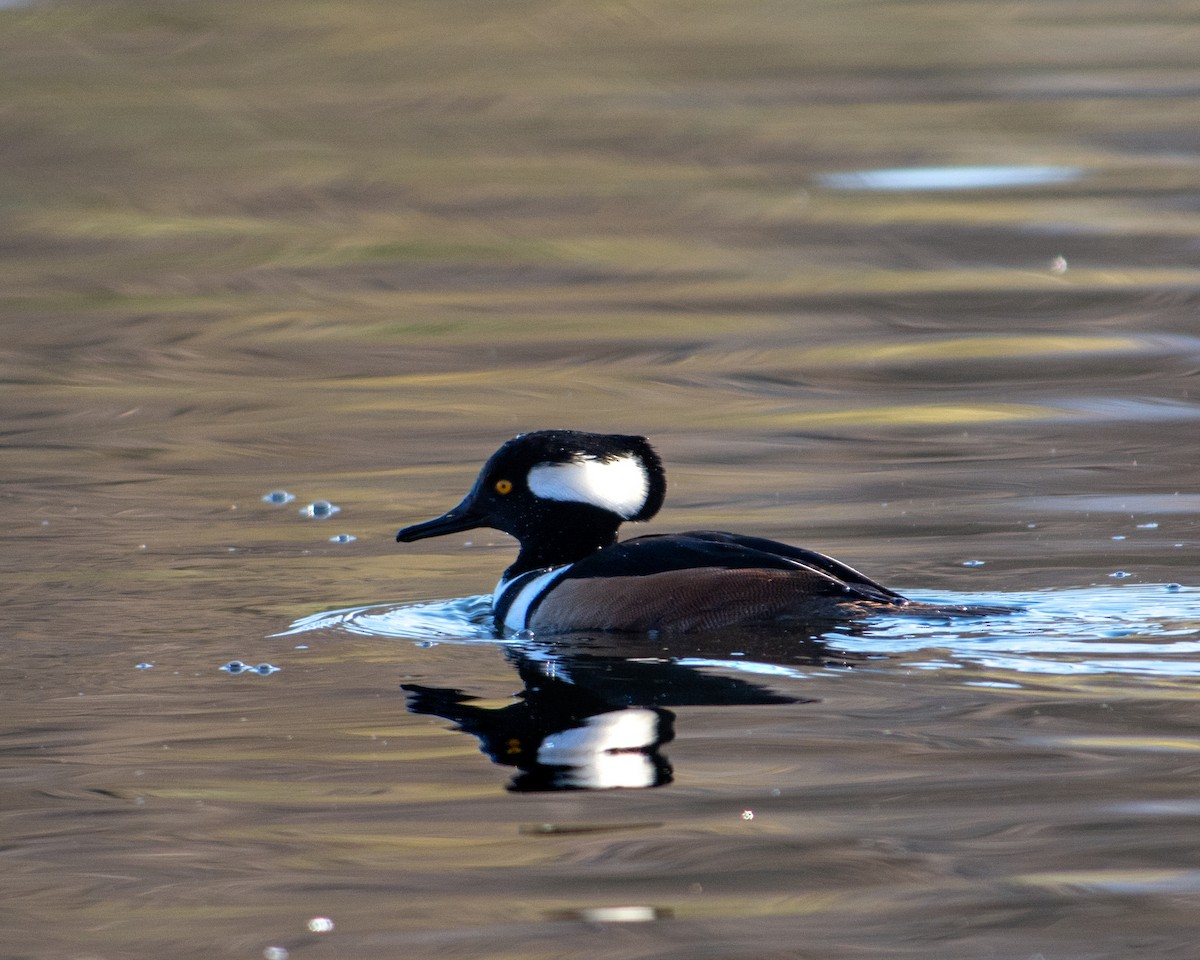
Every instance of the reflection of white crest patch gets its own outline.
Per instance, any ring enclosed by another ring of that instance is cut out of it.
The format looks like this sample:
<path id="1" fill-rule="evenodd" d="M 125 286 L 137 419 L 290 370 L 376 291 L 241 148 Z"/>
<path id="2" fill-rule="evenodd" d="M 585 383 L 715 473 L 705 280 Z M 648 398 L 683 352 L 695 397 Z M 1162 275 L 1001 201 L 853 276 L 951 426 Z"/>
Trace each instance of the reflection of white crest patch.
<path id="1" fill-rule="evenodd" d="M 638 513 L 645 504 L 649 490 L 649 479 L 641 460 L 631 455 L 607 460 L 585 457 L 563 463 L 542 463 L 532 468 L 528 477 L 529 488 L 536 495 L 545 499 L 586 503 L 608 510 L 627 519 Z"/>
<path id="2" fill-rule="evenodd" d="M 643 708 L 625 708 L 586 718 L 580 726 L 553 733 L 544 740 L 536 752 L 539 763 L 564 768 L 563 777 L 571 785 L 596 789 L 651 786 L 656 782 L 657 772 L 647 752 L 659 742 L 659 716 L 651 710 Z"/>

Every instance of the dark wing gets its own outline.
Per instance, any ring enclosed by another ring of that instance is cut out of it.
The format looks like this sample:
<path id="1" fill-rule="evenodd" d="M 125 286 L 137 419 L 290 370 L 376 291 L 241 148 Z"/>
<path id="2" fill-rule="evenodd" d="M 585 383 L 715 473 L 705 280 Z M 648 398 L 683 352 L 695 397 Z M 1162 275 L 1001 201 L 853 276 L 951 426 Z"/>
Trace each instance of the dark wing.
<path id="1" fill-rule="evenodd" d="M 699 531 L 679 534 L 645 536 L 624 541 L 603 549 L 575 563 L 563 579 L 588 579 L 598 577 L 644 576 L 665 572 L 709 568 L 732 570 L 757 570 L 807 571 L 821 575 L 817 579 L 829 581 L 829 588 L 842 584 L 850 589 L 829 592 L 846 593 L 865 599 L 888 602 L 902 602 L 905 598 L 841 562 L 817 552 L 766 539 L 713 531 Z"/>
<path id="2" fill-rule="evenodd" d="M 874 598 L 900 601 L 905 599 L 902 595 L 873 580 L 850 566 L 819 552 L 764 538 L 746 536 L 716 531 L 695 531 L 679 535 L 706 542 L 734 545 L 755 553 L 767 554 L 792 561 L 827 574 L 844 583 L 864 588 Z"/>

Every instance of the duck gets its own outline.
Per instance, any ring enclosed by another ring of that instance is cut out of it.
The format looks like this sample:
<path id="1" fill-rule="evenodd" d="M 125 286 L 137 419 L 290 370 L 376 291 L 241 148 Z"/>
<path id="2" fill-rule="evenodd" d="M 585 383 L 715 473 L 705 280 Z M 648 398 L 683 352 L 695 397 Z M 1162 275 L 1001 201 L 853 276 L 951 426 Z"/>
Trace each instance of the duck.
<path id="1" fill-rule="evenodd" d="M 932 604 L 911 600 L 840 561 L 816 551 L 760 537 L 706 530 L 618 539 L 620 525 L 648 521 L 660 511 L 667 491 L 664 464 L 646 437 L 556 429 L 523 433 L 506 442 L 485 462 L 473 486 L 459 504 L 438 517 L 399 529 L 395 540 L 406 543 L 487 527 L 507 533 L 518 541 L 517 559 L 504 572 L 491 598 L 497 632 L 540 636 L 584 632 L 693 633 L 734 628 L 855 620 L 876 615 L 910 614 L 983 616 L 1002 611 L 998 608 Z"/>

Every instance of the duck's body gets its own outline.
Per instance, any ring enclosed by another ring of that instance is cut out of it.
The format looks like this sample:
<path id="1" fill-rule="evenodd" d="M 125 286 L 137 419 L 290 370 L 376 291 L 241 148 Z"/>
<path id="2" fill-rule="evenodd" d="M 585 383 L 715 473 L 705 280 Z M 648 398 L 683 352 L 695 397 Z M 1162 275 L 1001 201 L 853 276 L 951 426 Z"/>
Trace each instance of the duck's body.
<path id="1" fill-rule="evenodd" d="M 640 537 L 617 543 L 617 530 L 622 522 L 647 520 L 659 510 L 666 490 L 662 463 L 645 438 L 566 431 L 542 431 L 520 436 L 503 445 L 485 464 L 472 490 L 459 505 L 438 519 L 401 529 L 396 540 L 408 542 L 486 525 L 513 535 L 520 541 L 519 556 L 496 587 L 493 604 L 497 629 L 550 634 L 580 631 L 689 632 L 738 626 L 853 618 L 888 612 L 988 613 L 996 611 L 915 603 L 836 560 L 816 552 L 761 538 L 709 531 Z"/>
<path id="2" fill-rule="evenodd" d="M 574 563 L 544 571 L 536 570 L 501 580 L 493 599 L 497 624 L 511 630 L 527 629 L 539 634 L 595 629 L 641 632 L 655 629 L 684 632 L 785 620 L 862 614 L 865 604 L 896 606 L 908 604 L 905 598 L 826 556 L 763 539 L 707 531 L 634 538 L 605 547 Z"/>

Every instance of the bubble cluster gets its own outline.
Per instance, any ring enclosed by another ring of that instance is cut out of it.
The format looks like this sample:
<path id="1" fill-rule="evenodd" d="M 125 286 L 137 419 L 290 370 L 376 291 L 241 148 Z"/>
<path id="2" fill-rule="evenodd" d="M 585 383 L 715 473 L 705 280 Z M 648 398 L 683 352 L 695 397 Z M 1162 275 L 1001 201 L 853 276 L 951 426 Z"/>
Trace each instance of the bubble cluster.
<path id="1" fill-rule="evenodd" d="M 265 662 L 257 665 L 252 665 L 239 660 L 234 660 L 223 665 L 220 669 L 231 674 L 252 673 L 260 675 L 269 675 L 282 669 L 281 668 Z"/>
<path id="2" fill-rule="evenodd" d="M 299 515 L 304 518 L 322 520 L 333 516 L 341 512 L 341 507 L 325 499 L 317 499 L 298 509 Z M 262 501 L 275 506 L 284 505 L 295 501 L 298 497 L 283 489 L 274 489 L 261 497 Z M 348 544 L 356 541 L 358 536 L 348 533 L 341 533 L 329 537 L 329 542 L 337 544 Z"/>

